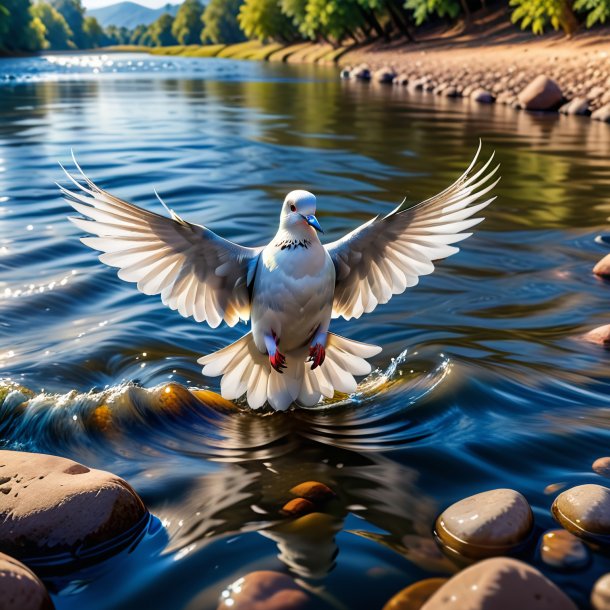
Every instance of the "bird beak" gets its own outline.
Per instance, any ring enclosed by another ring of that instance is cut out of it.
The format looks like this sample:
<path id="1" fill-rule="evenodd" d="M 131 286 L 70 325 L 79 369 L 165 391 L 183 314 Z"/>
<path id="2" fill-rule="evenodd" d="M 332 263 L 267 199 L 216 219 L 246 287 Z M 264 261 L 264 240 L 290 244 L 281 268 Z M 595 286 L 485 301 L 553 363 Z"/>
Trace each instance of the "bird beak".
<path id="1" fill-rule="evenodd" d="M 317 231 L 321 233 L 325 233 L 324 232 L 315 215 L 306 215 L 308 216 L 303 216 L 307 223 L 311 226 Z"/>

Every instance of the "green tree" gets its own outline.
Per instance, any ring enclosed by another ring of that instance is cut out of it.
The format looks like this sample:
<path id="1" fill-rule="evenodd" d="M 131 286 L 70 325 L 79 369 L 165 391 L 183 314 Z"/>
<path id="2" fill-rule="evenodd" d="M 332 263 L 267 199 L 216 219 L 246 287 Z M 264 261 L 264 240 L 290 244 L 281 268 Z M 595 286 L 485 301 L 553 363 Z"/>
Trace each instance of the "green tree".
<path id="1" fill-rule="evenodd" d="M 0 14 L 0 48 L 11 51 L 36 51 L 44 48 L 46 43 L 45 36 L 46 32 L 45 27 L 41 20 L 32 14 L 32 6 L 30 0 L 2 0 L 2 10 Z"/>
<path id="2" fill-rule="evenodd" d="M 135 27 L 132 31 L 130 37 L 130 41 L 129 39 L 130 44 L 138 45 L 143 44 L 142 41 L 143 36 L 145 35 L 148 29 L 148 26 L 142 24 Z"/>
<path id="3" fill-rule="evenodd" d="M 610 0 L 576 0 L 573 7 L 576 11 L 586 13 L 586 27 L 589 28 L 598 23 L 602 24 L 606 22 L 606 20 L 610 20 Z"/>
<path id="4" fill-rule="evenodd" d="M 45 38 L 47 43 L 46 48 L 62 50 L 74 48 L 74 44 L 72 40 L 73 34 L 62 15 L 54 8 L 46 2 L 38 2 L 32 8 L 32 15 L 40 20 L 46 29 Z"/>
<path id="5" fill-rule="evenodd" d="M 238 20 L 241 29 L 249 39 L 258 39 L 262 41 L 271 40 L 278 40 L 284 42 L 292 42 L 298 37 L 298 33 L 291 19 L 283 13 L 277 0 L 245 0 L 240 9 Z"/>
<path id="6" fill-rule="evenodd" d="M 92 48 L 96 48 L 106 43 L 104 30 L 95 17 L 90 16 L 85 18 L 83 25 L 83 32 L 87 42 L 87 47 Z"/>
<path id="7" fill-rule="evenodd" d="M 110 25 L 105 28 L 104 33 L 104 44 L 109 45 L 122 45 L 130 43 L 131 36 L 131 32 L 127 28 L 123 27 L 118 27 L 114 25 Z"/>
<path id="8" fill-rule="evenodd" d="M 356 32 L 363 24 L 362 14 L 355 0 L 308 0 L 306 7 L 306 12 L 304 20 L 300 28 L 301 33 L 311 39 L 315 39 L 319 36 L 326 40 L 341 42 L 347 35 L 357 42 Z"/>
<path id="9" fill-rule="evenodd" d="M 184 0 L 174 20 L 172 28 L 172 34 L 179 44 L 186 45 L 199 43 L 201 38 L 201 33 L 203 25 L 201 19 L 203 11 L 203 7 L 200 0 Z"/>
<path id="10" fill-rule="evenodd" d="M 202 43 L 226 44 L 244 41 L 245 37 L 239 25 L 238 16 L 243 0 L 210 0 L 202 15 L 203 27 L 201 34 L 201 39 Z"/>
<path id="11" fill-rule="evenodd" d="M 50 0 L 51 5 L 63 16 L 73 34 L 73 41 L 77 48 L 86 48 L 88 43 L 87 37 L 84 31 L 84 15 L 85 11 L 80 0 Z"/>
<path id="12" fill-rule="evenodd" d="M 172 33 L 172 28 L 174 20 L 172 16 L 168 13 L 164 13 L 154 22 L 148 27 L 148 36 L 149 44 L 152 46 L 167 46 L 174 45 L 178 42 Z"/>
<path id="13" fill-rule="evenodd" d="M 534 34 L 541 34 L 550 26 L 555 30 L 562 29 L 566 34 L 570 34 L 576 30 L 578 26 L 577 20 L 572 10 L 569 0 L 510 0 L 509 5 L 515 7 L 511 17 L 513 23 L 520 23 L 522 29 L 531 29 Z"/>
<path id="14" fill-rule="evenodd" d="M 406 0 L 405 4 L 405 8 L 412 11 L 416 26 L 418 26 L 433 17 L 456 19 L 461 11 L 461 4 L 455 0 Z M 528 2 L 532 0 L 523 0 Z"/>

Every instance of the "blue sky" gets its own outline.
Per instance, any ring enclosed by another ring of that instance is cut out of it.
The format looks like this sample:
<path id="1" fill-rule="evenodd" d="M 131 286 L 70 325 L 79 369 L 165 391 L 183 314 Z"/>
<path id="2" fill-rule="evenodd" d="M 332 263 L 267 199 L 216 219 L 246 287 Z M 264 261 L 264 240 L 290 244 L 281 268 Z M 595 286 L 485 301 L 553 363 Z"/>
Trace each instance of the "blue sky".
<path id="1" fill-rule="evenodd" d="M 172 4 L 176 4 L 180 3 L 180 0 L 131 0 L 143 5 L 152 8 L 158 8 L 165 5 L 169 2 Z M 82 0 L 82 4 L 87 8 L 91 9 L 106 6 L 117 3 L 122 0 Z"/>

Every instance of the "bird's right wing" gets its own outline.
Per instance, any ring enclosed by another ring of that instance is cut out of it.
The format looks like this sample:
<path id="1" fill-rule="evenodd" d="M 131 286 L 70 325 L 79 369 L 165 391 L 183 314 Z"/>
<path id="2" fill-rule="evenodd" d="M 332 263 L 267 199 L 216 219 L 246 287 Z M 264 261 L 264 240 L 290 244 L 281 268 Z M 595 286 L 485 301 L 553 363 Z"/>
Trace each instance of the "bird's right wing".
<path id="1" fill-rule="evenodd" d="M 241 319 L 248 320 L 250 312 L 249 274 L 253 273 L 261 248 L 243 247 L 224 239 L 205 227 L 186 222 L 171 211 L 169 218 L 143 209 L 117 198 L 95 185 L 76 164 L 85 185 L 79 182 L 66 171 L 67 176 L 78 189 L 73 191 L 60 186 L 62 193 L 77 212 L 91 219 L 69 218 L 78 228 L 98 236 L 80 239 L 85 245 L 105 253 L 99 256 L 101 262 L 119 268 L 118 276 L 125 281 L 136 282 L 139 290 L 145 294 L 161 294 L 163 303 L 186 317 L 193 316 L 197 322 L 206 321 L 212 327 L 217 327 L 224 319 L 231 327 Z"/>

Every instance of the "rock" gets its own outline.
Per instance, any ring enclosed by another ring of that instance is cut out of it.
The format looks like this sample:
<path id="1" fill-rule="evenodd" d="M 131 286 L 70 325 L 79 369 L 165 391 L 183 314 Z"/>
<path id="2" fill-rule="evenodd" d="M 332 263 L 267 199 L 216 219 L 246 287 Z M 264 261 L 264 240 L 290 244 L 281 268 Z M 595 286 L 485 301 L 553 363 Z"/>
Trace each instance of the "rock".
<path id="1" fill-rule="evenodd" d="M 351 75 L 352 68 L 350 67 L 344 67 L 340 72 L 340 78 L 343 79 L 349 79 Z"/>
<path id="2" fill-rule="evenodd" d="M 41 454 L 1 450 L 0 455 L 0 542 L 0 549 L 16 557 L 34 557 L 48 554 L 68 553 L 101 544 L 130 533 L 139 523 L 143 523 L 147 510 L 139 497 L 125 481 L 108 472 L 88 468 L 69 459 Z"/>
<path id="3" fill-rule="evenodd" d="M 610 457 L 601 457 L 594 461 L 592 465 L 592 470 L 598 474 L 598 475 L 606 477 L 606 478 L 610 478 Z"/>
<path id="4" fill-rule="evenodd" d="M 489 104 L 495 102 L 495 98 L 493 94 L 485 89 L 481 88 L 478 88 L 470 93 L 470 98 L 477 102 L 482 103 Z"/>
<path id="5" fill-rule="evenodd" d="M 307 605 L 310 600 L 309 596 L 296 584 L 292 578 L 282 573 L 270 571 L 257 571 L 248 574 L 232 583 L 222 593 L 217 610 L 299 610 Z"/>
<path id="6" fill-rule="evenodd" d="M 541 558 L 545 564 L 555 568 L 566 569 L 576 569 L 586 566 L 589 561 L 589 552 L 587 548 L 577 537 L 565 530 L 561 529 L 557 529 L 546 532 L 543 537 L 540 552 Z"/>
<path id="7" fill-rule="evenodd" d="M 559 113 L 567 115 L 586 115 L 590 114 L 589 103 L 586 98 L 576 97 L 570 101 L 563 105 L 559 109 Z"/>
<path id="8" fill-rule="evenodd" d="M 591 595 L 591 604 L 594 610 L 610 610 L 610 573 L 608 573 L 599 578 L 594 585 Z"/>
<path id="9" fill-rule="evenodd" d="M 597 263 L 593 269 L 593 273 L 599 276 L 609 278 L 610 280 L 610 254 L 608 254 Z"/>
<path id="10" fill-rule="evenodd" d="M 376 82 L 386 84 L 391 84 L 393 80 L 396 76 L 396 72 L 392 68 L 388 67 L 383 67 L 373 73 L 373 77 Z"/>
<path id="11" fill-rule="evenodd" d="M 591 101 L 601 97 L 605 94 L 605 90 L 604 87 L 598 86 L 594 86 L 588 93 L 586 97 L 588 101 Z"/>
<path id="12" fill-rule="evenodd" d="M 383 610 L 419 610 L 422 606 L 440 587 L 446 583 L 448 579 L 444 578 L 430 578 L 412 584 L 398 592 L 384 605 Z"/>
<path id="13" fill-rule="evenodd" d="M 299 516 L 307 514 L 313 512 L 315 509 L 315 505 L 310 501 L 306 499 L 302 498 L 295 498 L 286 503 L 282 508 L 280 512 L 288 516 Z"/>
<path id="14" fill-rule="evenodd" d="M 481 561 L 465 569 L 453 577 L 444 585 L 422 606 L 421 610 L 514 610 L 577 610 L 576 605 L 558 588 L 533 567 L 521 561 L 506 557 L 499 557 Z"/>
<path id="15" fill-rule="evenodd" d="M 404 86 L 408 85 L 409 81 L 408 75 L 404 74 L 400 74 L 396 76 L 395 76 L 393 80 L 393 84 L 396 85 Z"/>
<path id="16" fill-rule="evenodd" d="M 442 93 L 444 97 L 453 98 L 459 97 L 460 95 L 456 87 L 453 86 L 449 86 L 444 89 Z"/>
<path id="17" fill-rule="evenodd" d="M 610 488 L 595 484 L 586 484 L 571 488 L 561 493 L 555 500 L 551 509 L 554 517 L 565 529 L 581 537 L 591 539 L 610 536 Z"/>
<path id="18" fill-rule="evenodd" d="M 350 73 L 350 77 L 359 80 L 365 80 L 367 81 L 371 79 L 371 74 L 370 70 L 366 64 L 361 64 L 353 69 Z"/>
<path id="19" fill-rule="evenodd" d="M 409 82 L 408 87 L 410 90 L 415 91 L 422 91 L 427 83 L 427 79 L 425 78 L 419 78 Z"/>
<path id="20" fill-rule="evenodd" d="M 0 553 L 0 610 L 53 610 L 54 606 L 44 585 L 30 569 L 10 556 Z"/>
<path id="21" fill-rule="evenodd" d="M 322 502 L 335 496 L 334 492 L 329 487 L 322 483 L 315 481 L 308 481 L 291 488 L 290 493 L 295 496 L 300 498 L 304 498 L 312 502 Z"/>
<path id="22" fill-rule="evenodd" d="M 592 343 L 600 345 L 604 347 L 610 348 L 610 324 L 593 329 L 584 335 L 584 339 Z"/>
<path id="23" fill-rule="evenodd" d="M 550 78 L 544 75 L 539 75 L 532 81 L 519 93 L 518 98 L 520 104 L 524 109 L 531 110 L 553 110 L 559 106 L 563 98 L 562 92 L 558 84 Z"/>
<path id="24" fill-rule="evenodd" d="M 449 550 L 471 558 L 488 557 L 503 554 L 519 546 L 528 538 L 533 526 L 532 512 L 526 499 L 519 493 L 510 489 L 497 489 L 480 493 L 457 502 L 445 510 L 436 520 L 436 532 L 440 540 Z"/>
<path id="25" fill-rule="evenodd" d="M 610 104 L 606 104 L 593 112 L 591 116 L 593 120 L 605 122 L 610 122 Z"/>

